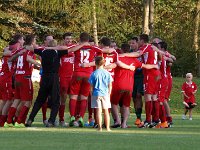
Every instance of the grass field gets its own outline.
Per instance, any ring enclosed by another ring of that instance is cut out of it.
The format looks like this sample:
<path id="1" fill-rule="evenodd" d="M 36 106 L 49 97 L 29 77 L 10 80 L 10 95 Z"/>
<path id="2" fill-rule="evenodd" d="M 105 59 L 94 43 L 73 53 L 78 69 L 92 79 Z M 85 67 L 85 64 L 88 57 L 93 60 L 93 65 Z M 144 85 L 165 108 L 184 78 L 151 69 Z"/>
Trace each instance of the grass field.
<path id="1" fill-rule="evenodd" d="M 146 149 L 155 150 L 188 150 L 199 149 L 200 145 L 199 141 L 200 139 L 200 116 L 199 118 L 200 109 L 199 104 L 194 110 L 193 119 L 192 121 L 186 120 L 182 120 L 181 117 L 183 110 L 182 100 L 180 94 L 181 86 L 185 79 L 183 78 L 174 78 L 173 89 L 171 96 L 170 106 L 171 106 L 172 113 L 174 125 L 173 128 L 163 129 L 140 129 L 133 125 L 136 116 L 132 113 L 129 119 L 128 124 L 132 128 L 124 129 L 114 129 L 110 132 L 104 131 L 100 133 L 92 128 L 59 128 L 61 127 L 53 128 L 45 128 L 42 123 L 41 113 L 37 114 L 36 120 L 31 128 L 18 129 L 14 128 L 4 129 L 6 128 L 0 128 L 0 150 L 53 150 L 82 149 L 90 150 L 99 149 L 97 150 L 104 149 L 104 150 L 111 149 L 123 149 L 148 150 Z M 199 90 L 196 97 L 197 99 L 197 103 L 199 102 L 200 90 Z M 193 80 L 200 86 L 200 80 L 196 78 Z M 69 118 L 68 110 L 66 110 L 66 119 L 68 122 Z M 35 84 L 36 89 L 35 92 L 35 97 L 37 94 L 37 90 L 38 84 Z"/>
<path id="2" fill-rule="evenodd" d="M 173 115 L 174 121 L 174 125 L 172 128 L 164 129 L 140 129 L 133 125 L 133 116 L 131 114 L 131 119 L 129 119 L 129 125 L 131 125 L 131 128 L 125 129 L 114 129 L 110 132 L 103 131 L 102 133 L 98 132 L 93 128 L 59 128 L 61 127 L 53 128 L 46 128 L 42 126 L 41 119 L 41 114 L 39 114 L 36 121 L 31 128 L 18 129 L 14 128 L 0 128 L 0 149 L 3 150 L 43 150 L 52 150 L 59 149 L 57 150 L 78 149 L 84 149 L 88 150 L 101 149 L 107 150 L 108 149 L 129 149 L 144 150 L 148 149 L 155 150 L 188 150 L 199 149 L 200 145 L 199 141 L 200 139 L 200 124 L 199 126 L 200 119 L 198 115 L 194 115 L 192 121 L 186 120 L 181 120 L 181 115 Z"/>

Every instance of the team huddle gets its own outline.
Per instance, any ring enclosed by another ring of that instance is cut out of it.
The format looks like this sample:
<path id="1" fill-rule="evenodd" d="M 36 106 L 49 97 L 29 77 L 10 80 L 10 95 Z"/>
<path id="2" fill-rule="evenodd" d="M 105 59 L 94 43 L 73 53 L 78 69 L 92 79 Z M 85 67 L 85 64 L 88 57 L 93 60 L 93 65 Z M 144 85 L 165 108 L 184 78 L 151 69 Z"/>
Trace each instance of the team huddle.
<path id="1" fill-rule="evenodd" d="M 104 126 L 110 132 L 110 112 L 112 115 L 113 122 L 112 128 L 128 128 L 127 120 L 128 122 L 131 100 L 133 99 L 136 117 L 135 124 L 140 128 L 167 128 L 172 126 L 172 119 L 168 102 L 172 86 L 172 78 L 170 69 L 176 58 L 167 51 L 167 43 L 158 38 L 152 39 L 150 44 L 148 35 L 142 33 L 139 37 L 134 37 L 126 43 L 122 44 L 120 49 L 117 47 L 115 42 L 106 37 L 99 39 L 99 46 L 95 45 L 93 40 L 88 33 L 84 32 L 80 34 L 80 38 L 78 43 L 73 42 L 72 33 L 64 33 L 62 44 L 58 45 L 51 35 L 46 36 L 44 45 L 38 46 L 36 43 L 36 36 L 32 35 L 28 35 L 24 37 L 20 34 L 14 35 L 9 44 L 4 50 L 2 60 L 2 67 L 0 77 L 0 127 L 31 127 L 34 119 L 41 107 L 42 108 L 43 118 L 43 122 L 46 127 L 52 127 L 56 126 L 56 117 L 58 113 L 60 127 L 67 126 L 64 115 L 67 96 L 69 95 L 70 127 L 77 126 L 93 126 L 101 131 Z M 33 68 L 41 69 L 41 79 L 39 92 L 30 114 L 27 119 L 28 112 L 32 104 L 33 94 L 33 86 L 31 78 Z M 146 118 L 142 121 L 141 117 L 143 105 L 142 96 L 144 96 Z M 84 123 L 84 116 L 88 108 L 88 123 Z M 46 113 L 48 107 L 51 111 L 49 119 L 47 121 Z M 102 110 L 104 113 L 104 122 L 100 118 Z M 40 62 L 36 61 L 36 54 Z M 119 116 L 119 107 L 121 116 Z"/>

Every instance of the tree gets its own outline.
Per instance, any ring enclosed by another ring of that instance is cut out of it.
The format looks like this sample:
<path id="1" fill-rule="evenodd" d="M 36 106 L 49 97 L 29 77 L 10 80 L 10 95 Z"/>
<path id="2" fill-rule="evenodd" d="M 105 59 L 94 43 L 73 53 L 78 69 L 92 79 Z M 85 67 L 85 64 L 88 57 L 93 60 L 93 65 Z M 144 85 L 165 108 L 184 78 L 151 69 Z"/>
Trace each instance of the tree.
<path id="1" fill-rule="evenodd" d="M 97 28 L 97 24 L 96 11 L 96 5 L 95 0 L 92 0 L 92 4 L 93 16 L 93 32 L 95 44 L 98 45 L 98 39 Z"/>
<path id="2" fill-rule="evenodd" d="M 149 4 L 150 2 L 149 7 L 149 26 L 150 34 L 149 32 L 150 37 L 153 37 L 154 23 L 154 0 L 149 0 Z"/>
<path id="3" fill-rule="evenodd" d="M 144 10 L 143 25 L 143 33 L 150 35 L 149 34 L 149 4 L 150 0 L 145 0 L 143 1 L 144 5 Z"/>
<path id="4" fill-rule="evenodd" d="M 194 38 L 193 45 L 196 55 L 197 53 L 198 65 L 198 72 L 197 70 L 198 76 L 200 76 L 200 56 L 199 43 L 199 39 L 198 35 L 199 31 L 199 27 L 200 15 L 199 16 L 200 10 L 200 0 L 197 0 L 196 5 L 196 14 L 194 26 Z"/>

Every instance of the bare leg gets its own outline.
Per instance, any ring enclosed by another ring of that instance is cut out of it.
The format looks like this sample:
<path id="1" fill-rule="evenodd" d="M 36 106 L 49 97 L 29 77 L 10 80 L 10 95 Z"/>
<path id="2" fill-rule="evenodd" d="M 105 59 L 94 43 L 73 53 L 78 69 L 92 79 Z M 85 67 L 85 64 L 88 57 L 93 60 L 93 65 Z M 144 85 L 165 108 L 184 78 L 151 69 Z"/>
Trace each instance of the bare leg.
<path id="1" fill-rule="evenodd" d="M 102 112 L 101 108 L 98 108 L 96 109 L 97 113 L 97 119 L 98 127 L 98 131 L 102 131 Z"/>
<path id="2" fill-rule="evenodd" d="M 112 103 L 113 115 L 114 117 L 115 115 L 116 123 L 117 124 L 121 124 L 121 122 L 119 118 L 118 110 L 118 106 L 113 104 Z"/>
<path id="3" fill-rule="evenodd" d="M 129 114 L 129 107 L 127 107 L 123 106 L 123 121 L 121 126 L 122 128 L 126 128 L 127 126 L 127 122 Z"/>
<path id="4" fill-rule="evenodd" d="M 189 118 L 192 118 L 192 109 L 189 109 Z"/>
<path id="5" fill-rule="evenodd" d="M 108 109 L 103 109 L 104 113 L 104 118 L 107 131 L 111 131 L 110 128 L 110 117 Z"/>
<path id="6" fill-rule="evenodd" d="M 10 107 L 11 106 L 13 101 L 10 100 L 6 101 L 6 102 L 2 110 L 2 115 L 7 115 Z"/>

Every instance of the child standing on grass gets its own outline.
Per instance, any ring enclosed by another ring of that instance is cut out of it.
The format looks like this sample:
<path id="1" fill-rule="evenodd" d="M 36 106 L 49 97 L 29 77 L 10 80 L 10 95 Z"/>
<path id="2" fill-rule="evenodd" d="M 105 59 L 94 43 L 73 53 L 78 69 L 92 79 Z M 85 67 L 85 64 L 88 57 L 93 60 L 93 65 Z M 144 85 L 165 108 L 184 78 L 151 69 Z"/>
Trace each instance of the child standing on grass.
<path id="1" fill-rule="evenodd" d="M 99 56 L 95 58 L 95 60 L 96 70 L 92 73 L 89 79 L 89 83 L 91 84 L 91 93 L 92 97 L 91 104 L 91 108 L 96 108 L 97 116 L 98 131 L 102 131 L 102 110 L 104 113 L 104 118 L 107 131 L 111 131 L 110 128 L 110 118 L 108 109 L 111 108 L 110 97 L 111 92 L 112 88 L 112 82 L 113 80 L 109 72 L 104 69 L 105 61 L 103 57 L 101 56 Z"/>
<path id="2" fill-rule="evenodd" d="M 187 73 L 186 76 L 186 82 L 183 83 L 182 88 L 182 92 L 184 96 L 184 100 L 183 103 L 185 107 L 184 110 L 184 114 L 182 115 L 182 119 L 184 120 L 186 119 L 186 115 L 189 110 L 189 120 L 192 120 L 192 109 L 197 105 L 196 102 L 195 98 L 195 94 L 197 91 L 197 86 L 192 80 L 193 76 L 192 73 Z"/>

